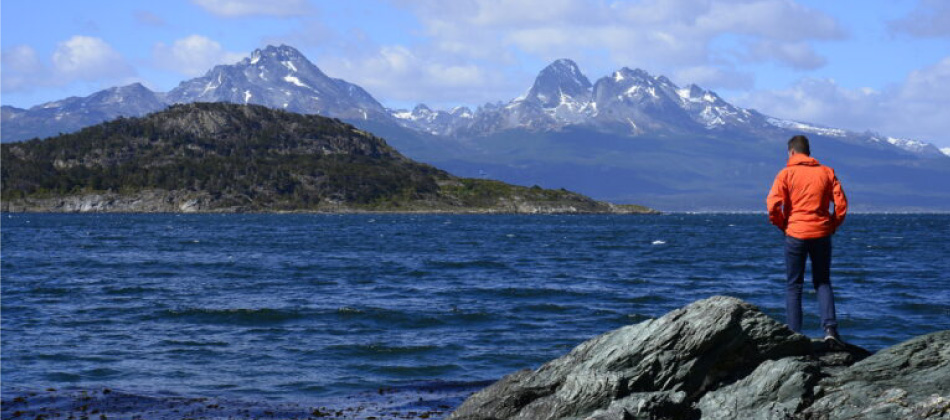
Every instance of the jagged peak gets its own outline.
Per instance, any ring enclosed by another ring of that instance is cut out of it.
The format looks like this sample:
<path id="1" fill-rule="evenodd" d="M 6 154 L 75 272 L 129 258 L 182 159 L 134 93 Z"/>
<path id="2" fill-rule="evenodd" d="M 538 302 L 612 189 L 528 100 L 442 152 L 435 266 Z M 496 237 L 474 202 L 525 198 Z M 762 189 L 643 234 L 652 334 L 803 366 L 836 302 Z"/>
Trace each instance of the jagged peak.
<path id="1" fill-rule="evenodd" d="M 134 82 L 127 85 L 121 86 L 116 87 L 116 89 L 147 89 L 142 83 L 138 82 Z"/>
<path id="2" fill-rule="evenodd" d="M 644 70 L 639 68 L 631 69 L 625 66 L 620 69 L 616 71 L 612 75 L 613 79 L 618 82 L 622 81 L 626 79 L 635 79 L 639 80 L 652 81 L 656 80 L 654 77 Z"/>
<path id="3" fill-rule="evenodd" d="M 527 101 L 537 103 L 546 108 L 553 108 L 566 101 L 573 101 L 579 99 L 585 102 L 590 95 L 592 85 L 588 78 L 582 73 L 576 63 L 569 59 L 559 59 L 542 69 L 536 78 L 533 85 L 525 95 L 515 100 L 515 102 Z"/>
<path id="4" fill-rule="evenodd" d="M 124 86 L 114 87 L 107 90 L 111 91 L 120 92 L 139 91 L 143 91 L 154 92 L 139 82 L 135 82 Z"/>
<path id="5" fill-rule="evenodd" d="M 426 104 L 422 103 L 419 103 L 413 108 L 412 113 L 415 114 L 425 112 L 432 112 L 431 108 L 429 108 Z"/>
<path id="6" fill-rule="evenodd" d="M 450 113 L 455 116 L 466 115 L 471 115 L 472 111 L 469 107 L 465 106 L 458 106 L 451 109 Z"/>
<path id="7" fill-rule="evenodd" d="M 578 68 L 577 64 L 572 59 L 566 58 L 561 58 L 561 59 L 554 60 L 550 66 L 562 66 L 572 68 Z"/>
<path id="8" fill-rule="evenodd" d="M 303 54 L 295 48 L 284 44 L 278 45 L 280 46 L 269 45 L 263 48 L 256 49 L 252 53 L 251 58 L 259 57 L 266 57 L 266 56 L 282 58 L 304 58 Z"/>
<path id="9" fill-rule="evenodd" d="M 537 86 L 540 80 L 552 77 L 556 78 L 560 82 L 568 82 L 584 88 L 588 88 L 592 86 L 589 80 L 581 71 L 578 65 L 571 59 L 563 58 L 554 61 L 539 72 L 539 74 L 536 79 L 535 84 Z"/>
<path id="10" fill-rule="evenodd" d="M 549 69 L 554 70 L 565 70 L 569 72 L 577 74 L 581 74 L 579 67 L 573 60 L 566 58 L 562 58 L 554 61 L 545 68 L 542 72 Z"/>
<path id="11" fill-rule="evenodd" d="M 314 66 L 300 51 L 293 47 L 283 44 L 279 46 L 269 45 L 263 48 L 255 49 L 250 56 L 238 63 L 244 65 L 261 65 L 267 63 L 273 63 L 278 62 L 283 63 L 290 62 L 299 65 Z"/>

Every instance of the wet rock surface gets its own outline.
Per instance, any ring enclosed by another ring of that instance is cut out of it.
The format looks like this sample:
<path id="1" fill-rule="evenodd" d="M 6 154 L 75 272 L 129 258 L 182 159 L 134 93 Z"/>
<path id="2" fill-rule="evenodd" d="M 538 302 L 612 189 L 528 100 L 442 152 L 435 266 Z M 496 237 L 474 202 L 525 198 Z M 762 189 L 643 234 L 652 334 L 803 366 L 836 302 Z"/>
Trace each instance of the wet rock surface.
<path id="1" fill-rule="evenodd" d="M 447 418 L 462 420 L 518 419 L 589 419 L 593 420 L 658 419 L 780 419 L 787 418 L 820 419 L 950 418 L 950 330 L 920 337 L 871 355 L 868 351 L 853 345 L 830 347 L 822 341 L 812 341 L 762 313 L 752 305 L 735 298 L 718 296 L 698 301 L 662 317 L 614 330 L 579 345 L 567 355 L 549 362 L 535 370 L 523 370 L 510 375 L 471 396 Z"/>

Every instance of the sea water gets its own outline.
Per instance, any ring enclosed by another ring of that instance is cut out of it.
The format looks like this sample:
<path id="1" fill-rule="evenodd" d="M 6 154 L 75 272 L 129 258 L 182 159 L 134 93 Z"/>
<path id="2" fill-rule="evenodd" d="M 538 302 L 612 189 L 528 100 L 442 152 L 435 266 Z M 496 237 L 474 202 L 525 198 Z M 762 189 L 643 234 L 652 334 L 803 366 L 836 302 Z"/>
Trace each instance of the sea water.
<path id="1" fill-rule="evenodd" d="M 600 333 L 655 317 L 699 299 L 715 295 L 732 295 L 753 303 L 778 320 L 784 319 L 784 269 L 782 234 L 760 214 L 696 214 L 576 216 L 442 215 L 73 215 L 7 214 L 2 218 L 2 378 L 4 393 L 49 389 L 114 389 L 141 395 L 205 396 L 272 401 L 309 401 L 382 388 L 433 384 L 483 384 L 520 369 L 536 367 Z M 846 340 L 874 351 L 932 331 L 950 328 L 950 215 L 855 215 L 850 216 L 834 238 L 833 280 L 841 333 Z M 807 278 L 804 298 L 806 334 L 819 335 L 815 298 Z"/>

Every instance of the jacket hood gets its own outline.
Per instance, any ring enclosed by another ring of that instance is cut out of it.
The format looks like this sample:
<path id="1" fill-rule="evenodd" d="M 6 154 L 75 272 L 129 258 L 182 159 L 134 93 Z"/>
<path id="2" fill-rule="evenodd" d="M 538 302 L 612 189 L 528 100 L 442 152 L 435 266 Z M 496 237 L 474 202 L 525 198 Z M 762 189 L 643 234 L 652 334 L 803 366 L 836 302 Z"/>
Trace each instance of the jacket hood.
<path id="1" fill-rule="evenodd" d="M 814 158 L 807 155 L 798 153 L 790 157 L 788 161 L 787 166 L 805 165 L 808 166 L 817 166 L 819 165 L 818 161 Z"/>

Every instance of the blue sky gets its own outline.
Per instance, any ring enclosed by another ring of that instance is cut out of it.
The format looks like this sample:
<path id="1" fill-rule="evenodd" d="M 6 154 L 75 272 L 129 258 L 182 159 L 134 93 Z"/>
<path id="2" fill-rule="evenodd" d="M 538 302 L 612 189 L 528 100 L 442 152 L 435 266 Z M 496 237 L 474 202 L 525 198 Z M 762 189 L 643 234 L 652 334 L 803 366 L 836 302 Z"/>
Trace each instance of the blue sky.
<path id="1" fill-rule="evenodd" d="M 538 71 L 555 58 L 573 58 L 592 81 L 624 66 L 667 76 L 680 85 L 694 83 L 713 90 L 737 105 L 755 108 L 769 115 L 851 129 L 924 140 L 950 148 L 950 2 L 942 0 L 719 0 L 451 0 L 267 0 L 66 1 L 5 0 L 0 7 L 0 103 L 24 108 L 69 96 L 84 96 L 104 88 L 138 82 L 158 91 L 169 91 L 181 81 L 202 74 L 214 65 L 232 63 L 265 45 L 282 43 L 298 48 L 326 73 L 363 86 L 387 107 L 400 108 L 423 102 L 435 107 L 476 104 L 514 98 L 528 89 Z"/>

